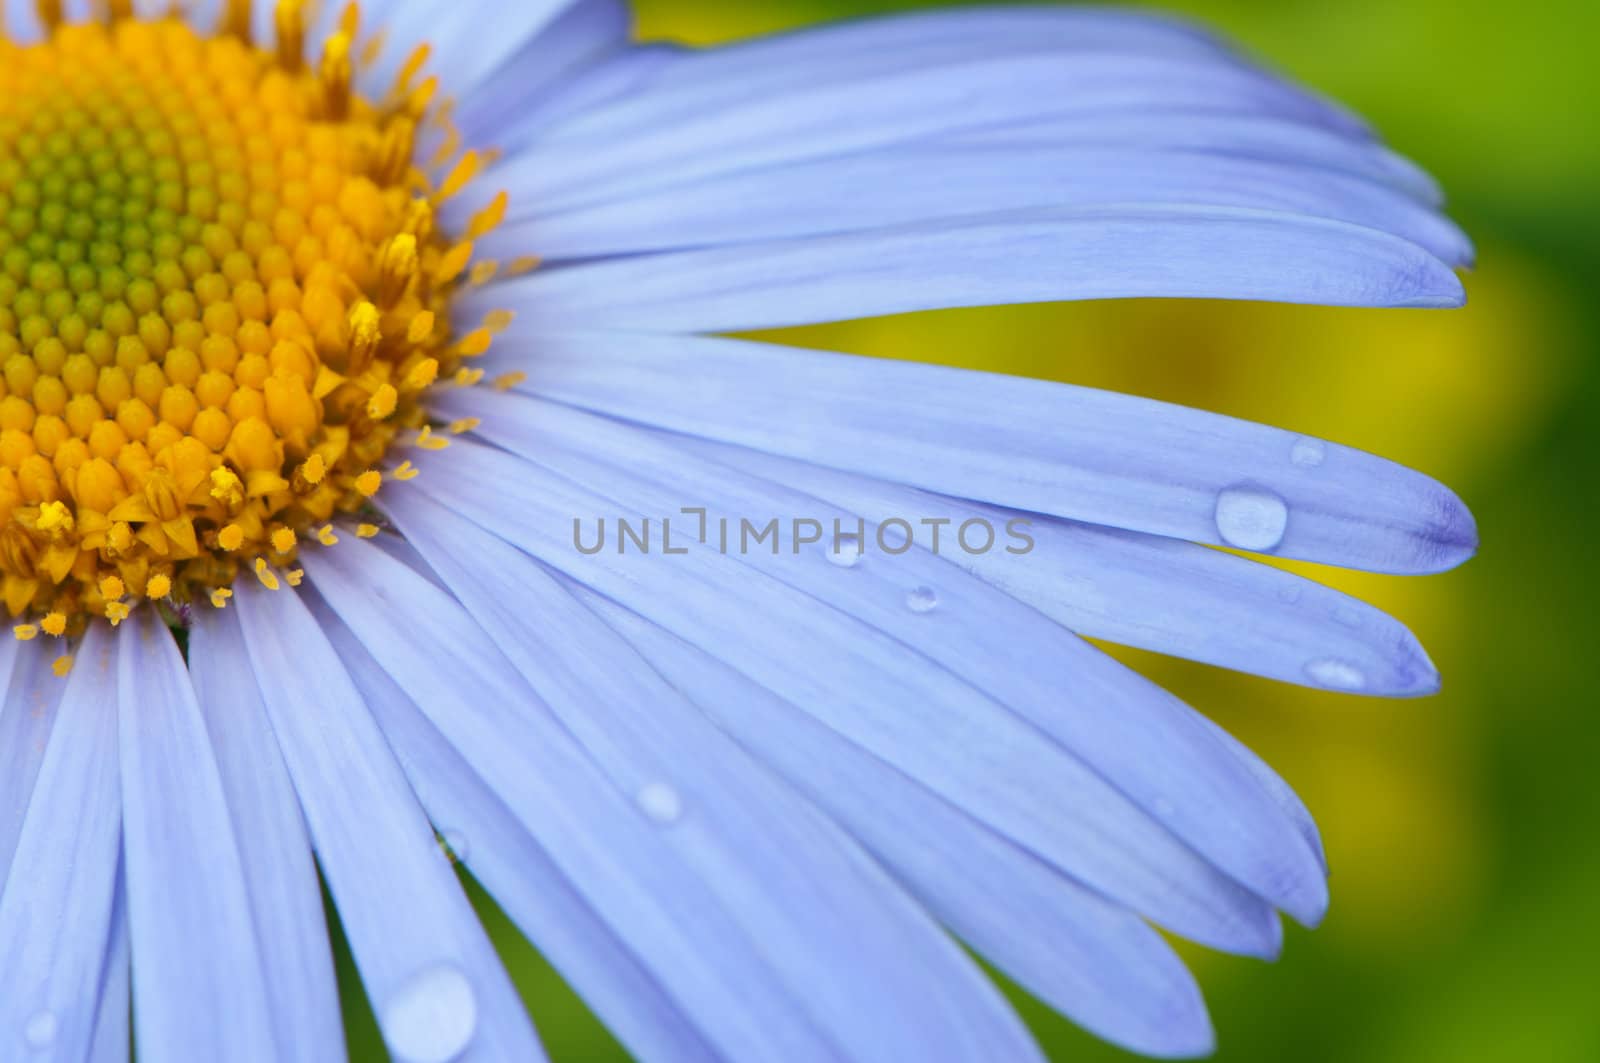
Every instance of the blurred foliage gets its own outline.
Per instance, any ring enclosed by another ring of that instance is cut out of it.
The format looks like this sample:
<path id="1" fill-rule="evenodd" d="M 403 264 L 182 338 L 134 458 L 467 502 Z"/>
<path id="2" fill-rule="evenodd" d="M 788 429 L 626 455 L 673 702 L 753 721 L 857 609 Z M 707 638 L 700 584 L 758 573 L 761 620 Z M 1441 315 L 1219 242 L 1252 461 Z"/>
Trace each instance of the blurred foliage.
<path id="1" fill-rule="evenodd" d="M 1417 630 L 1446 679 L 1437 698 L 1394 702 L 1309 691 L 1134 652 L 1125 657 L 1227 726 L 1281 769 L 1318 815 L 1330 853 L 1334 907 L 1318 932 L 1290 931 L 1284 958 L 1274 966 L 1187 950 L 1211 1001 L 1223 1061 L 1600 1061 L 1599 983 L 1591 959 L 1600 949 L 1600 846 L 1596 846 L 1595 752 L 1600 730 L 1593 674 L 1595 560 L 1588 526 L 1597 467 L 1600 217 L 1593 199 L 1600 149 L 1589 114 L 1600 95 L 1600 73 L 1589 55 L 1600 28 L 1600 5 L 1578 0 L 1511 5 L 1499 0 L 1178 0 L 1168 5 L 1215 24 L 1284 71 L 1354 106 L 1441 179 L 1481 252 L 1466 311 L 1442 313 L 1144 301 L 950 312 L 792 331 L 781 338 L 800 344 L 1046 377 L 1153 396 L 1328 437 L 1411 464 L 1453 485 L 1474 508 L 1483 536 L 1481 556 L 1455 573 L 1422 579 L 1312 572 L 1389 610 Z M 641 35 L 706 43 L 823 20 L 924 5 L 888 0 L 641 0 Z M 621 1051 L 478 894 L 556 1059 L 623 1059 Z M 1019 1004 L 1055 1059 L 1126 1059 L 1020 995 Z M 346 998 L 360 1011 L 358 983 L 345 977 Z M 377 1051 L 369 1018 L 357 1042 Z"/>

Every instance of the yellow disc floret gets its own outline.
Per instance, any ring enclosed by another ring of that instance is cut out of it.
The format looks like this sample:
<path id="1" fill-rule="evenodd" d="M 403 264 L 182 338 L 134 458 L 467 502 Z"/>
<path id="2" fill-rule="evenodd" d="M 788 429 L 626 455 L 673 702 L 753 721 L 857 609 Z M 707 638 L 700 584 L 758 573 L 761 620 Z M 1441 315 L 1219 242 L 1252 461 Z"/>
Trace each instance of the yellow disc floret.
<path id="1" fill-rule="evenodd" d="M 330 521 L 342 514 L 365 514 L 384 483 L 384 456 L 398 439 L 434 448 L 449 441 L 430 430 L 422 399 L 435 381 L 479 379 L 462 362 L 482 353 L 499 321 L 457 337 L 447 327 L 454 286 L 470 282 L 471 243 L 449 241 L 434 224 L 434 207 L 483 167 L 480 155 L 463 154 L 435 188 L 413 162 L 413 140 L 430 119 L 431 82 L 412 89 L 419 57 L 384 101 L 367 101 L 352 89 L 352 67 L 371 52 L 355 45 L 359 16 L 352 6 L 318 59 L 302 58 L 303 4 L 280 0 L 272 49 L 251 44 L 248 4 L 234 0 L 216 36 L 202 35 L 176 18 L 138 22 L 116 3 L 106 24 L 59 25 L 59 6 L 40 5 L 51 33 L 40 43 L 19 47 L 0 38 L 0 590 L 20 637 L 73 634 L 91 617 L 118 622 L 142 601 L 225 604 L 235 577 L 299 582 L 292 562 L 303 542 L 337 543 Z M 473 236 L 504 213 L 503 199 L 473 222 Z M 415 471 L 403 462 L 392 475 L 405 480 Z"/>

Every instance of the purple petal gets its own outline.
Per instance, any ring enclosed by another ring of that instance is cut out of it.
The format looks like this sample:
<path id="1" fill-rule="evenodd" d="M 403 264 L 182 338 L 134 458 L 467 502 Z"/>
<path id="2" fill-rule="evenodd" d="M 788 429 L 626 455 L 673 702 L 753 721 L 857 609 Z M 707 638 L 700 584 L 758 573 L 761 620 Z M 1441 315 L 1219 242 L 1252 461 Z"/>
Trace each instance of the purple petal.
<path id="1" fill-rule="evenodd" d="M 117 703 L 129 929 L 139 968 L 133 996 L 140 1051 L 152 1059 L 228 1059 L 269 1061 L 278 1057 L 249 897 L 221 780 L 185 664 L 174 640 L 154 609 L 140 609 L 116 631 Z"/>
<path id="2" fill-rule="evenodd" d="M 974 1059 L 995 1051 L 1007 1058 L 1027 1058 L 1036 1052 L 1025 1029 L 968 959 L 834 828 L 766 775 L 537 565 L 478 529 L 436 511 L 421 520 L 408 508 L 391 513 L 494 642 L 604 774 L 661 827 L 663 839 L 765 947 L 770 965 L 789 983 L 790 1004 L 815 1020 L 828 1039 L 864 1059 Z M 408 650 L 413 657 L 425 642 L 406 646 L 413 623 L 396 624 L 398 600 L 408 601 L 407 613 L 449 623 L 450 599 L 379 551 L 357 541 L 320 554 L 311 575 L 367 646 L 392 668 Z M 383 588 L 388 599 L 357 605 L 357 587 Z"/>
<path id="3" fill-rule="evenodd" d="M 453 1058 L 468 1048 L 489 1057 L 536 1060 L 544 1056 L 521 1002 L 383 738 L 325 636 L 293 591 L 270 592 L 241 580 L 235 598 L 254 676 L 305 814 L 321 867 L 388 1045 L 395 1055 Z"/>
<path id="4" fill-rule="evenodd" d="M 93 623 L 78 650 L 76 664 L 64 687 L 0 901 L 0 1057 L 25 1060 L 42 1049 L 61 1059 L 84 1059 L 93 1040 L 113 922 L 114 899 L 120 870 L 121 804 L 118 788 L 116 651 L 109 626 Z"/>
<path id="5" fill-rule="evenodd" d="M 656 557 L 578 554 L 570 539 L 572 515 L 612 511 L 613 504 L 531 464 L 464 442 L 429 457 L 433 474 L 408 484 L 533 555 L 696 644 L 705 646 L 761 684 L 807 710 L 1048 858 L 1072 875 L 1196 940 L 1243 951 L 1274 951 L 1276 919 L 1265 919 L 1262 903 L 1195 855 L 1087 768 L 1022 720 L 904 645 L 841 613 L 817 608 L 815 599 L 707 550 L 695 549 L 664 564 Z M 798 624 L 808 635 L 799 645 L 793 637 Z M 729 601 L 745 603 L 737 613 L 726 609 Z"/>
<path id="6" fill-rule="evenodd" d="M 496 347 L 497 365 L 528 370 L 528 392 L 615 417 L 974 500 L 1108 526 L 1355 568 L 1405 573 L 1442 571 L 1462 562 L 1476 550 L 1476 525 L 1463 503 L 1439 482 L 1381 458 L 1313 438 L 1197 410 L 1092 389 L 956 369 L 710 338 L 589 334 L 505 339 Z"/>

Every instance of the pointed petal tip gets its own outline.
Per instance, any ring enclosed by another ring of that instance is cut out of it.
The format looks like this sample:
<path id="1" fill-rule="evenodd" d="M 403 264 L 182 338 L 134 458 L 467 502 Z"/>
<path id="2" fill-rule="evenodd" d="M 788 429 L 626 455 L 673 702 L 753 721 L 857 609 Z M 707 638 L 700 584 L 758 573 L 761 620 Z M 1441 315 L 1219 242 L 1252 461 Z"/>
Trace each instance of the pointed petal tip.
<path id="1" fill-rule="evenodd" d="M 1430 665 L 1426 671 L 1418 671 L 1410 673 L 1403 673 L 1401 684 L 1391 692 L 1384 692 L 1384 696 L 1408 698 L 1430 697 L 1438 693 L 1443 685 L 1440 673 Z"/>
<path id="2" fill-rule="evenodd" d="M 1390 528 L 1399 534 L 1385 557 L 1373 559 L 1372 563 L 1349 566 L 1396 575 L 1434 575 L 1452 570 L 1473 557 L 1478 549 L 1479 535 L 1476 520 L 1468 507 L 1453 490 L 1424 473 L 1408 470 L 1410 483 L 1404 487 L 1400 506 L 1390 511 Z"/>
<path id="3" fill-rule="evenodd" d="M 1286 912 L 1298 925 L 1308 930 L 1313 930 L 1320 926 L 1327 914 L 1330 904 L 1330 894 L 1327 883 L 1326 870 L 1324 869 L 1316 881 L 1316 886 L 1305 891 L 1304 903 L 1296 905 L 1294 909 Z"/>
<path id="4" fill-rule="evenodd" d="M 1452 570 L 1475 556 L 1479 545 L 1479 535 L 1476 519 L 1463 501 L 1452 491 L 1441 486 L 1436 503 L 1436 514 L 1427 532 L 1427 537 L 1433 545 L 1432 557 L 1426 559 L 1426 566 L 1420 571 L 1430 574 Z"/>
<path id="5" fill-rule="evenodd" d="M 1159 1041 L 1141 1044 L 1128 1044 L 1129 1049 L 1143 1056 L 1158 1059 L 1201 1059 L 1213 1056 L 1217 1049 L 1215 1033 L 1208 1017 L 1204 1017 L 1204 1024 L 1201 1029 L 1175 1028 Z"/>
<path id="6" fill-rule="evenodd" d="M 1307 846 L 1306 852 L 1309 859 L 1297 863 L 1293 869 L 1282 872 L 1286 880 L 1275 901 L 1283 912 L 1300 925 L 1308 929 L 1315 928 L 1325 917 L 1330 901 L 1326 870 L 1319 856 Z M 1278 927 L 1273 954 L 1268 959 L 1275 960 L 1282 949 L 1282 930 L 1280 921 L 1274 917 L 1273 923 Z"/>
<path id="7" fill-rule="evenodd" d="M 1156 1059 L 1197 1059 L 1211 1056 L 1216 1050 L 1216 1036 L 1207 1008 L 1198 988 L 1191 980 L 1183 990 L 1176 990 L 1168 995 L 1159 1014 L 1145 1017 L 1137 1030 L 1101 1031 L 1102 1036 L 1123 1048 L 1143 1056 Z"/>
<path id="8" fill-rule="evenodd" d="M 1164 943 L 1154 957 L 1156 963 L 1132 962 L 1128 965 L 1142 973 L 1136 987 L 1125 984 L 1120 992 L 1104 1001 L 1108 1006 L 1086 1012 L 1063 1008 L 1063 1013 L 1097 1037 L 1127 1051 L 1155 1059 L 1191 1059 L 1209 1056 L 1216 1050 L 1215 1033 L 1199 983 L 1183 961 Z"/>
<path id="9" fill-rule="evenodd" d="M 1443 214 L 1436 214 L 1435 218 L 1440 230 L 1440 258 L 1455 271 L 1470 271 L 1476 266 L 1477 252 L 1475 244 L 1465 230 L 1451 218 Z"/>
<path id="10" fill-rule="evenodd" d="M 1343 691 L 1361 696 L 1397 699 L 1427 697 L 1439 691 L 1441 680 L 1439 671 L 1416 636 L 1405 626 L 1385 616 L 1385 625 L 1381 630 L 1373 632 L 1371 645 L 1374 655 L 1371 667 L 1360 667 L 1364 681 Z M 1315 661 L 1307 664 L 1307 676 L 1318 686 L 1326 686 L 1317 673 Z"/>
<path id="11" fill-rule="evenodd" d="M 1242 954 L 1270 963 L 1275 962 L 1281 957 L 1284 942 L 1282 922 L 1276 909 L 1269 909 L 1264 929 L 1266 933 L 1257 948 Z"/>
<path id="12" fill-rule="evenodd" d="M 1208 937 L 1197 935 L 1190 931 L 1172 931 L 1202 946 L 1232 955 L 1273 962 L 1280 956 L 1283 942 L 1283 933 L 1278 911 L 1270 902 L 1262 902 L 1257 905 L 1248 923 L 1239 923 L 1230 928 L 1225 939 L 1214 936 Z"/>
<path id="13" fill-rule="evenodd" d="M 1402 662 L 1397 669 L 1393 695 L 1405 697 L 1421 697 L 1435 695 L 1441 688 L 1441 675 L 1422 645 L 1408 630 L 1399 649 L 1399 655 Z"/>
<path id="14" fill-rule="evenodd" d="M 1425 259 L 1419 263 L 1406 282 L 1401 285 L 1394 305 L 1399 308 L 1454 309 L 1464 306 L 1467 298 L 1464 285 L 1453 264 L 1427 253 Z"/>

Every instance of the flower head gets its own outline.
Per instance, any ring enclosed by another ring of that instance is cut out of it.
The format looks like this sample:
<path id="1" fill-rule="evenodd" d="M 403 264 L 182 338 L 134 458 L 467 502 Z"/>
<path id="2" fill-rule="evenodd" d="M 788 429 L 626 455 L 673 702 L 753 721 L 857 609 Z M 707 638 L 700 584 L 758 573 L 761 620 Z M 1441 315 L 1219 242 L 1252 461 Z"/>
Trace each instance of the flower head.
<path id="1" fill-rule="evenodd" d="M 154 585 L 179 602 L 202 600 L 260 562 L 293 563 L 299 536 L 337 514 L 357 514 L 376 491 L 377 465 L 400 433 L 427 429 L 420 396 L 441 370 L 454 372 L 465 350 L 431 322 L 444 318 L 472 242 L 447 239 L 432 218 L 470 163 L 430 181 L 410 161 L 427 94 L 402 82 L 384 99 L 368 100 L 351 88 L 348 49 L 354 17 L 327 38 L 320 63 L 309 63 L 296 47 L 303 8 L 289 3 L 278 8 L 279 48 L 262 51 L 234 31 L 207 35 L 177 19 L 60 25 L 38 43 L 18 49 L 0 73 L 0 193 L 7 198 L 0 350 L 7 394 L 0 401 L 0 517 L 15 548 L 1 556 L 6 604 L 16 613 L 64 613 L 76 635 L 89 617 L 122 615 Z M 102 591 L 115 578 L 118 598 Z"/>
<path id="2" fill-rule="evenodd" d="M 232 0 L 211 20 L 111 6 L 103 22 L 64 20 L 60 3 L 6 4 L 0 63 L 0 574 L 16 637 L 0 643 L 0 1056 L 126 1058 L 130 996 L 141 1059 L 339 1059 L 343 1043 L 318 876 L 327 884 L 390 1050 L 406 1061 L 539 1057 L 537 1035 L 451 867 L 462 862 L 641 1059 L 1028 1059 L 1036 1047 L 952 933 L 1052 1005 L 1107 1039 L 1156 1056 L 1206 1052 L 1211 1028 L 1192 978 L 1150 923 L 1226 952 L 1275 956 L 1281 911 L 1311 926 L 1328 904 L 1323 854 L 1311 816 L 1273 771 L 1204 717 L 1079 639 L 1090 635 L 1309 685 L 1389 697 L 1431 692 L 1438 677 L 1416 640 L 1391 617 L 1306 579 L 1209 546 L 1403 574 L 1444 570 L 1475 549 L 1473 518 L 1446 487 L 1383 459 L 1290 432 L 1091 389 L 718 338 L 721 331 L 996 302 L 1162 294 L 1413 307 L 1456 304 L 1470 245 L 1441 214 L 1433 184 L 1339 107 L 1260 71 L 1202 30 L 1147 15 L 1050 8 L 912 14 L 702 52 L 632 44 L 618 3 L 264 5 Z"/>

